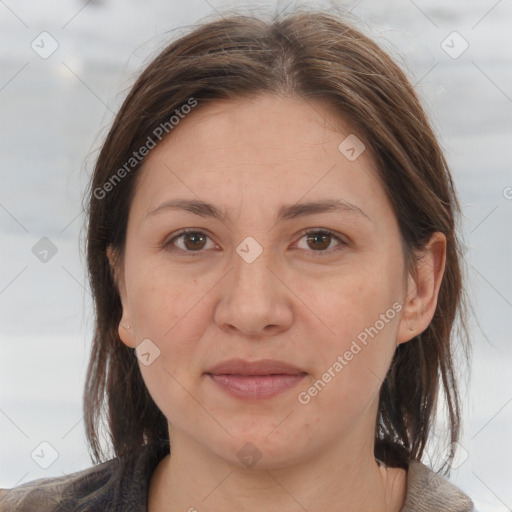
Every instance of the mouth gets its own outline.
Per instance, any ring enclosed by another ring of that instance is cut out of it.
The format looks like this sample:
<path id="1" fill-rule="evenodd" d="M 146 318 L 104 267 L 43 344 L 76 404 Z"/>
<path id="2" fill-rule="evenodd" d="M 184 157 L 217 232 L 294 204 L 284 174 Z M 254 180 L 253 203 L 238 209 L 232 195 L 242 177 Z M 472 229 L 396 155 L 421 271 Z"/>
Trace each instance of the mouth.
<path id="1" fill-rule="evenodd" d="M 220 363 L 211 368 L 205 373 L 216 386 L 229 395 L 244 399 L 255 400 L 270 398 L 292 388 L 305 378 L 306 372 L 296 367 L 282 361 L 268 359 L 252 362 L 240 359 L 234 359 Z"/>

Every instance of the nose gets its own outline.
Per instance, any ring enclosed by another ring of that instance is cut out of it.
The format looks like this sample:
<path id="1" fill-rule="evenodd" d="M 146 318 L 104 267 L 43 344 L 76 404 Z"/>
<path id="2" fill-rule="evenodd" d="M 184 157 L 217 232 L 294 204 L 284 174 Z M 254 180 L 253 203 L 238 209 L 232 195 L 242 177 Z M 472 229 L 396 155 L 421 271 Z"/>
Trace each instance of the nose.
<path id="1" fill-rule="evenodd" d="M 272 265 L 270 251 L 264 250 L 259 257 L 250 263 L 246 261 L 235 251 L 232 258 L 233 267 L 219 289 L 220 298 L 215 311 L 215 322 L 221 329 L 230 334 L 242 334 L 249 337 L 266 337 L 284 332 L 291 326 L 293 321 L 292 294 L 285 284 L 285 276 L 281 275 L 276 265 Z"/>

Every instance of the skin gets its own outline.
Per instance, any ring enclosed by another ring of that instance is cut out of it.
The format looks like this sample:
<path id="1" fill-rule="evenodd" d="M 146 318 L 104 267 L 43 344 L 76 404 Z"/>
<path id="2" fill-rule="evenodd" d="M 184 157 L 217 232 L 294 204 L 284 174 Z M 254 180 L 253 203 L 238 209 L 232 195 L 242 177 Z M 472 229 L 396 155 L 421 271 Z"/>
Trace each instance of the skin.
<path id="1" fill-rule="evenodd" d="M 150 394 L 169 421 L 172 456 L 164 457 L 150 480 L 149 510 L 233 510 L 398 511 L 403 506 L 407 473 L 399 468 L 379 467 L 373 455 L 379 389 L 397 346 L 424 331 L 433 317 L 445 263 L 446 237 L 435 232 L 419 263 L 415 277 L 406 270 L 398 225 L 389 201 L 377 177 L 368 147 L 355 161 L 349 161 L 337 148 L 353 130 L 321 103 L 264 94 L 253 99 L 216 101 L 190 114 L 147 157 L 130 210 L 124 262 L 116 266 L 112 251 L 107 252 L 117 277 L 124 313 L 118 329 L 122 342 L 133 348 L 147 338 L 160 349 L 160 355 L 148 366 L 138 363 Z M 204 373 L 210 366 L 234 357 L 254 360 L 269 358 L 284 360 L 308 373 L 298 386 L 269 399 L 251 402 L 226 395 Z M 307 390 L 347 351 L 358 334 L 374 324 L 395 302 L 403 307 L 308 404 L 298 403 L 298 393 Z M 318 213 L 276 223 L 276 214 L 281 205 L 324 199 L 342 199 L 356 205 L 365 215 L 344 211 Z M 158 214 L 147 215 L 164 202 L 175 198 L 202 199 L 230 212 L 225 222 L 181 210 L 163 209 Z M 246 237 L 253 237 L 264 251 L 249 264 L 235 250 Z M 249 468 L 236 454 L 249 441 L 262 457 Z M 163 248 L 183 228 L 195 228 L 207 236 L 198 242 L 184 236 Z M 332 230 L 345 244 L 333 238 L 308 240 L 303 230 Z"/>

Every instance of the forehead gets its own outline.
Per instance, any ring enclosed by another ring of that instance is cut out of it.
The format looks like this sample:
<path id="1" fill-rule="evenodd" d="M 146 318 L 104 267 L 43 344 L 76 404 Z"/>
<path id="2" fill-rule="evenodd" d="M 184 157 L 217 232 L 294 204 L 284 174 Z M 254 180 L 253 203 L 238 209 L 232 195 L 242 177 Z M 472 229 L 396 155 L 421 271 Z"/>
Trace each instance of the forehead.
<path id="1" fill-rule="evenodd" d="M 370 151 L 365 149 L 358 158 L 351 160 L 339 149 L 343 141 L 356 137 L 351 127 L 323 103 L 294 98 L 265 95 L 256 98 L 214 101 L 199 108 L 184 118 L 168 137 L 154 148 L 146 158 L 134 198 L 145 214 L 159 202 L 178 197 L 200 198 L 218 204 L 235 205 L 264 203 L 268 206 L 299 201 L 303 198 L 309 200 L 342 195 L 345 200 L 354 203 L 365 203 L 369 209 L 386 199 L 376 173 Z"/>
<path id="2" fill-rule="evenodd" d="M 194 157 L 214 151 L 218 157 L 226 156 L 232 158 L 237 154 L 255 156 L 260 160 L 270 163 L 275 156 L 292 160 L 301 159 L 315 148 L 319 150 L 326 149 L 327 145 L 339 142 L 352 133 L 353 129 L 327 105 L 317 100 L 306 100 L 301 98 L 266 95 L 230 100 L 216 100 L 198 108 L 183 118 L 165 142 L 159 145 L 149 156 L 150 161 L 169 149 L 175 150 L 179 145 L 184 149 L 194 149 L 193 154 L 187 155 Z"/>

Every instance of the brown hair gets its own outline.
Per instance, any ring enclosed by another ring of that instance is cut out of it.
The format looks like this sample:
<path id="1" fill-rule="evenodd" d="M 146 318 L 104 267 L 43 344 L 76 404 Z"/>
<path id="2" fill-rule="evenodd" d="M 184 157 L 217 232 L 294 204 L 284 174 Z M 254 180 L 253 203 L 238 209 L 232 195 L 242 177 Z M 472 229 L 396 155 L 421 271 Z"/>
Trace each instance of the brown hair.
<path id="1" fill-rule="evenodd" d="M 414 271 L 416 258 L 434 231 L 443 232 L 447 239 L 446 267 L 433 320 L 425 331 L 411 341 L 399 345 L 380 393 L 379 412 L 376 425 L 375 456 L 390 466 L 406 467 L 411 459 L 420 459 L 432 429 L 440 389 L 444 390 L 450 442 L 458 441 L 461 417 L 453 351 L 454 323 L 458 317 L 463 348 L 467 356 L 466 299 L 462 285 L 461 254 L 456 233 L 456 217 L 461 212 L 445 158 L 414 90 L 402 70 L 379 46 L 339 16 L 324 12 L 296 12 L 272 19 L 234 14 L 201 25 L 169 45 L 144 70 L 123 102 L 98 156 L 88 195 L 87 264 L 95 308 L 95 329 L 84 395 L 85 428 L 93 460 L 100 463 L 109 456 L 100 445 L 99 429 L 106 426 L 115 456 L 122 456 L 147 443 L 169 439 L 167 421 L 150 396 L 143 381 L 133 351 L 122 343 L 117 332 L 122 310 L 115 277 L 107 258 L 107 247 L 112 247 L 123 262 L 128 213 L 142 163 L 130 160 L 160 125 L 169 127 L 169 118 L 192 99 L 198 103 L 196 109 L 216 99 L 233 99 L 266 93 L 287 95 L 323 101 L 349 123 L 370 149 L 378 166 L 378 174 L 394 208 L 400 228 L 408 269 Z M 451 449 L 443 467 L 449 467 L 453 454 Z"/>

